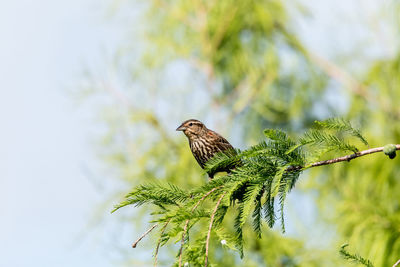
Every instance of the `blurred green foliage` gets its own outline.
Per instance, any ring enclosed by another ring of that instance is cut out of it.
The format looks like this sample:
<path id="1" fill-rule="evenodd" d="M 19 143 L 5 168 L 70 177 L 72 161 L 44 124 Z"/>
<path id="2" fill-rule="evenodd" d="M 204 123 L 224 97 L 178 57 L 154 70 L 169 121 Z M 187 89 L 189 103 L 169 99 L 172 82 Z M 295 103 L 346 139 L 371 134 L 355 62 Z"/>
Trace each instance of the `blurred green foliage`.
<path id="1" fill-rule="evenodd" d="M 205 177 L 193 158 L 184 137 L 176 134 L 174 130 L 183 120 L 194 117 L 206 122 L 209 127 L 221 133 L 239 147 L 246 147 L 260 140 L 264 128 L 282 128 L 299 134 L 315 120 L 339 114 L 359 124 L 372 147 L 399 142 L 400 138 L 400 79 L 400 57 L 396 55 L 356 63 L 362 66 L 361 70 L 352 70 L 352 58 L 346 58 L 342 64 L 331 62 L 309 50 L 298 38 L 298 29 L 289 15 L 289 10 L 300 9 L 297 2 L 272 0 L 244 1 L 221 0 L 217 1 L 150 0 L 145 3 L 139 1 L 115 3 L 122 10 L 140 8 L 142 14 L 132 25 L 126 24 L 127 30 L 137 28 L 139 22 L 143 30 L 121 47 L 110 64 L 111 74 L 107 77 L 94 77 L 84 92 L 92 98 L 104 96 L 105 100 L 100 112 L 105 131 L 103 141 L 100 145 L 102 154 L 117 177 L 126 183 L 124 188 L 118 193 L 118 200 L 133 186 L 146 181 L 167 181 L 188 189 L 206 182 Z M 341 164 L 310 170 L 308 178 L 302 178 L 298 189 L 314 199 L 315 224 L 327 225 L 334 234 L 332 238 L 321 237 L 319 245 L 308 242 L 316 225 L 309 225 L 300 233 L 284 234 L 266 229 L 262 239 L 258 239 L 249 228 L 245 235 L 245 250 L 248 256 L 243 260 L 214 241 L 211 258 L 217 266 L 346 266 L 347 262 L 340 258 L 338 251 L 339 244 L 349 242 L 353 249 L 373 262 L 375 266 L 391 266 L 400 256 L 399 157 L 389 161 L 383 154 Z M 161 248 L 161 265 L 171 265 L 174 257 L 167 248 Z M 139 226 L 148 220 L 141 212 L 132 211 L 132 220 Z M 301 218 L 292 218 L 288 226 L 300 224 Z M 336 109 L 341 102 L 347 103 L 345 111 Z M 398 21 L 394 19 L 391 23 L 398 28 Z M 231 229 L 228 218 L 227 229 Z"/>

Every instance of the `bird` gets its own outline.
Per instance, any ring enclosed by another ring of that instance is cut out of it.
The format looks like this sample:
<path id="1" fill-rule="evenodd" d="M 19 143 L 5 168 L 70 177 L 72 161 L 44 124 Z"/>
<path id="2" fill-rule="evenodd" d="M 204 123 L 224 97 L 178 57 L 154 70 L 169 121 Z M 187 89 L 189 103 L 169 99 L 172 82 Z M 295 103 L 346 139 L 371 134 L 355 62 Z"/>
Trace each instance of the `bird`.
<path id="1" fill-rule="evenodd" d="M 188 139 L 190 148 L 193 155 L 196 160 L 201 168 L 205 168 L 207 162 L 217 153 L 222 152 L 228 155 L 236 155 L 237 153 L 233 146 L 223 137 L 219 134 L 214 131 L 209 129 L 200 121 L 196 119 L 188 119 L 181 124 L 175 131 L 181 131 L 185 134 Z M 232 164 L 208 171 L 209 178 L 212 179 L 216 173 L 224 171 L 229 173 L 236 166 L 235 161 Z"/>

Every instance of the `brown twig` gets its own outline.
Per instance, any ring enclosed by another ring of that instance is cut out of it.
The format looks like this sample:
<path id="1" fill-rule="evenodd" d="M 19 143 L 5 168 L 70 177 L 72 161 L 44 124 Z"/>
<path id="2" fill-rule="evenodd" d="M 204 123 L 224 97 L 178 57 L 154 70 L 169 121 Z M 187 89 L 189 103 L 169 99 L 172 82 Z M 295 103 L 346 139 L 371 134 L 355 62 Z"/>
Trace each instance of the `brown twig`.
<path id="1" fill-rule="evenodd" d="M 391 267 L 395 267 L 399 265 L 400 263 L 400 258 L 399 260 Z"/>
<path id="2" fill-rule="evenodd" d="M 378 148 L 373 148 L 365 150 L 349 155 L 333 159 L 322 161 L 317 162 L 312 164 L 308 167 L 305 168 L 308 168 L 314 167 L 331 164 L 344 161 L 349 161 L 356 158 L 370 154 L 371 154 L 383 151 L 384 147 L 376 147 Z M 397 144 L 396 146 L 396 150 L 400 150 L 400 144 Z"/>
<path id="3" fill-rule="evenodd" d="M 356 158 L 375 153 L 383 151 L 384 147 L 375 147 L 377 148 L 373 148 L 357 152 L 356 153 L 340 157 L 328 160 L 321 161 L 317 162 L 304 166 L 292 166 L 287 169 L 288 172 L 293 171 L 298 171 L 314 167 L 332 164 L 345 161 L 349 161 Z M 400 150 L 400 144 L 396 144 L 396 150 Z"/>
<path id="4" fill-rule="evenodd" d="M 181 245 L 179 253 L 179 267 L 181 267 L 182 261 L 182 254 L 184 242 L 185 234 L 186 236 L 187 228 L 189 223 L 189 219 L 187 219 L 185 223 L 185 224 L 182 235 L 181 241 Z M 222 187 L 223 186 L 219 186 L 212 189 L 204 195 L 203 196 L 195 205 L 192 209 L 191 211 L 193 212 L 200 204 L 203 200 L 216 190 Z"/>
<path id="5" fill-rule="evenodd" d="M 171 217 L 164 225 L 161 231 L 159 240 L 158 241 L 155 252 L 154 256 L 155 258 L 154 263 L 154 267 L 158 266 L 157 265 L 157 258 L 160 245 L 162 236 L 167 226 L 171 220 Z"/>
<path id="6" fill-rule="evenodd" d="M 225 191 L 220 197 L 214 209 L 210 219 L 209 229 L 207 235 L 206 244 L 205 261 L 205 267 L 207 267 L 208 261 L 209 242 L 209 241 L 211 234 L 212 227 L 215 215 L 220 204 L 222 200 L 226 193 Z"/>
<path id="7" fill-rule="evenodd" d="M 144 233 L 132 244 L 132 248 L 136 248 L 137 244 L 148 234 L 155 228 L 159 225 L 157 224 L 159 223 L 155 224 L 151 227 Z"/>

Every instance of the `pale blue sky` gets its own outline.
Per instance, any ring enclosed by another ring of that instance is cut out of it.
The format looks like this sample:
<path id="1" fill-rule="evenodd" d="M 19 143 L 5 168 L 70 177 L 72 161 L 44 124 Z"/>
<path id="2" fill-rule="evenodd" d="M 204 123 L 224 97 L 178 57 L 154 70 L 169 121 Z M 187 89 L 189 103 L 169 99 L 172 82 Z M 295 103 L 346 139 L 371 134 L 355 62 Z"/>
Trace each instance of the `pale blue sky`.
<path id="1" fill-rule="evenodd" d="M 104 199 L 107 190 L 96 188 L 85 172 L 85 168 L 95 172 L 95 159 L 90 141 L 91 136 L 96 130 L 89 110 L 77 106 L 67 92 L 71 88 L 79 85 L 84 65 L 92 65 L 103 60 L 104 51 L 112 50 L 119 39 L 120 33 L 117 26 L 104 18 L 105 5 L 100 1 L 93 0 L 85 1 L 58 1 L 46 0 L 36 1 L 20 0 L 18 1 L 2 1 L 0 11 L 0 179 L 0 266 L 10 267 L 29 266 L 51 267 L 58 266 L 112 266 L 113 256 L 108 253 L 104 244 L 104 220 L 100 229 L 87 233 L 87 225 L 93 217 L 93 208 L 98 206 Z"/>
<path id="2" fill-rule="evenodd" d="M 68 1 L 38 0 L 1 1 L 0 16 L 0 213 L 0 266 L 14 267 L 95 266 L 115 266 L 122 258 L 119 252 L 132 251 L 130 244 L 136 237 L 130 224 L 118 224 L 122 215 L 101 214 L 109 207 L 100 210 L 101 222 L 96 220 L 95 211 L 109 196 L 110 191 L 97 167 L 99 163 L 94 154 L 92 139 L 99 130 L 92 118 L 93 112 L 88 106 L 78 106 L 66 91 L 79 86 L 85 65 L 96 72 L 97 65 L 104 64 L 109 52 L 121 44 L 124 26 L 105 18 L 106 5 L 112 2 L 104 0 Z M 374 21 L 364 21 L 366 12 L 377 10 L 374 1 L 359 0 L 353 5 L 342 0 L 338 1 L 312 1 L 312 8 L 316 13 L 313 19 L 299 22 L 300 35 L 313 51 L 325 57 L 335 57 L 330 51 L 352 52 L 354 39 L 368 39 L 375 42 L 369 43 L 368 49 L 381 46 L 382 40 L 360 27 Z M 343 25 L 336 22 L 339 15 L 343 20 Z M 147 257 L 152 255 L 150 251 L 143 251 Z M 134 252 L 140 255 L 140 249 Z M 355 38 L 354 33 L 360 35 Z"/>

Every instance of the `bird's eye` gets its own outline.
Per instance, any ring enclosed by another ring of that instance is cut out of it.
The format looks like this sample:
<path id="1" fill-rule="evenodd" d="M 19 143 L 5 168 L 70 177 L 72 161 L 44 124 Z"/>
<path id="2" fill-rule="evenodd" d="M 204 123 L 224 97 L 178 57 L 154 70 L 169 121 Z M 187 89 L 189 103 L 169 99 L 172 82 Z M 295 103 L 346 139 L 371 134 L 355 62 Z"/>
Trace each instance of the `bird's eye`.
<path id="1" fill-rule="evenodd" d="M 193 124 L 194 123 L 189 123 L 189 126 L 192 126 Z"/>

